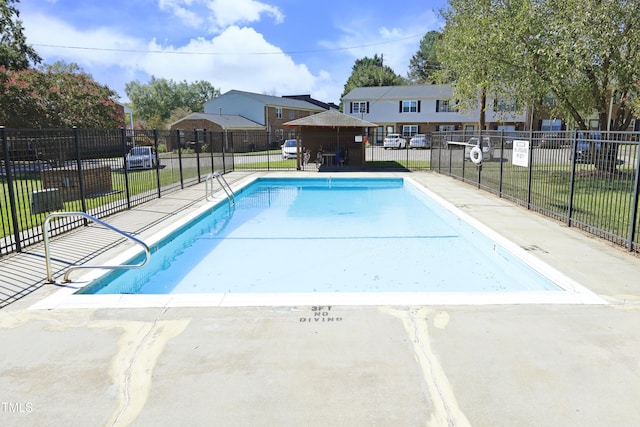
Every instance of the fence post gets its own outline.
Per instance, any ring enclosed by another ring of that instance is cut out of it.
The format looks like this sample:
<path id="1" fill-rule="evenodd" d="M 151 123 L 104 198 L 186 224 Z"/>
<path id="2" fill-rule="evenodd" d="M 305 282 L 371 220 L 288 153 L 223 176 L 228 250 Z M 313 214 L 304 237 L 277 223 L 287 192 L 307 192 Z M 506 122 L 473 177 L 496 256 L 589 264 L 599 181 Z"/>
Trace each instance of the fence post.
<path id="1" fill-rule="evenodd" d="M 640 141 L 637 141 L 638 147 L 637 145 L 636 162 L 637 160 L 635 175 L 634 187 L 635 187 L 632 207 L 629 234 L 629 241 L 628 250 L 629 252 L 633 251 L 634 241 L 634 237 L 637 231 L 636 228 L 638 209 L 639 211 L 640 187 Z"/>
<path id="2" fill-rule="evenodd" d="M 452 149 L 449 149 L 448 141 L 452 138 L 451 137 L 449 133 L 448 131 L 445 135 L 446 141 L 445 140 L 445 145 L 447 146 L 449 157 L 449 164 L 448 175 L 451 176 L 452 174 L 452 160 L 453 154 L 451 150 Z M 463 162 L 464 160 L 464 153 L 463 155 Z"/>
<path id="3" fill-rule="evenodd" d="M 201 177 L 200 156 L 200 148 L 199 135 L 199 131 L 198 129 L 194 129 L 194 136 L 195 140 L 194 149 L 196 153 L 196 166 L 198 182 L 199 184 L 201 181 Z"/>
<path id="4" fill-rule="evenodd" d="M 232 166 L 233 170 L 235 170 L 235 152 L 234 139 L 233 132 L 227 132 L 226 134 L 225 132 L 226 138 L 226 144 L 230 144 L 231 157 L 233 165 Z M 226 167 L 224 171 L 223 173 L 226 173 Z"/>
<path id="5" fill-rule="evenodd" d="M 500 158 L 499 181 L 499 191 L 498 193 L 500 198 L 502 198 L 503 181 L 504 167 L 504 143 L 505 145 L 504 137 L 504 133 L 505 133 L 504 129 L 501 130 L 501 134 L 500 141 L 501 139 L 500 152 Z"/>
<path id="6" fill-rule="evenodd" d="M 571 146 L 571 161 L 570 184 L 567 208 L 567 226 L 571 228 L 572 222 L 573 205 L 575 190 L 575 185 L 576 163 L 577 148 L 578 134 L 578 130 L 575 130 Z"/>
<path id="7" fill-rule="evenodd" d="M 123 126 L 121 129 L 121 134 L 122 150 L 123 156 L 122 158 L 124 174 L 125 182 L 125 190 L 127 205 L 127 209 L 131 209 L 131 195 L 130 190 L 128 173 L 128 169 L 126 161 L 127 151 L 127 131 Z M 132 145 L 135 138 L 134 131 L 132 128 L 131 131 Z"/>
<path id="8" fill-rule="evenodd" d="M 157 194 L 158 198 L 161 198 L 161 190 L 160 167 L 159 155 L 158 146 L 159 146 L 158 131 L 154 127 L 153 132 L 154 144 L 156 159 L 156 166 L 155 170 L 157 189 Z"/>
<path id="9" fill-rule="evenodd" d="M 269 133 L 267 130 L 267 170 L 270 171 L 270 148 Z"/>
<path id="10" fill-rule="evenodd" d="M 180 183 L 181 189 L 184 189 L 184 182 L 183 171 L 181 145 L 181 134 L 182 130 L 176 129 L 177 134 L 178 148 L 179 171 Z"/>
<path id="11" fill-rule="evenodd" d="M 4 126 L 0 126 L 3 149 L 5 171 L 9 196 L 12 221 L 12 225 L 16 248 L 16 252 L 22 252 L 22 247 L 19 226 L 17 211 L 17 206 L 13 180 L 13 173 L 11 165 L 8 142 L 7 130 Z"/>
<path id="12" fill-rule="evenodd" d="M 226 151 L 225 146 L 226 144 L 227 132 L 226 130 L 222 130 L 220 135 L 221 139 L 221 143 L 222 161 L 222 174 L 226 173 Z"/>
<path id="13" fill-rule="evenodd" d="M 213 146 L 213 142 L 212 131 L 206 132 L 205 130 L 204 137 L 204 144 L 206 144 L 209 149 L 210 156 L 211 162 L 211 173 L 215 173 L 214 159 L 213 150 L 214 150 Z"/>
<path id="14" fill-rule="evenodd" d="M 86 195 L 84 179 L 82 167 L 82 163 L 80 145 L 79 129 L 75 125 L 73 128 L 73 134 L 75 150 L 77 170 L 79 182 L 80 197 L 81 201 L 82 211 L 83 212 L 87 213 L 86 199 Z M 86 226 L 88 224 L 88 220 L 85 217 L 84 221 Z"/>
<path id="15" fill-rule="evenodd" d="M 535 146 L 533 142 L 533 131 L 531 128 L 529 131 L 530 135 L 530 139 L 531 143 L 530 142 L 529 159 L 528 177 L 527 186 L 527 196 L 526 205 L 528 210 L 531 209 L 532 189 L 533 162 L 533 153 L 535 149 Z"/>
<path id="16" fill-rule="evenodd" d="M 481 178 L 482 166 L 482 162 L 481 162 L 476 166 L 477 170 L 477 188 L 480 189 L 481 187 Z M 482 151 L 483 135 L 483 130 L 480 126 L 478 142 L 480 150 Z M 470 155 L 470 160 L 471 158 L 471 153 Z M 463 163 L 464 165 L 464 160 Z"/>

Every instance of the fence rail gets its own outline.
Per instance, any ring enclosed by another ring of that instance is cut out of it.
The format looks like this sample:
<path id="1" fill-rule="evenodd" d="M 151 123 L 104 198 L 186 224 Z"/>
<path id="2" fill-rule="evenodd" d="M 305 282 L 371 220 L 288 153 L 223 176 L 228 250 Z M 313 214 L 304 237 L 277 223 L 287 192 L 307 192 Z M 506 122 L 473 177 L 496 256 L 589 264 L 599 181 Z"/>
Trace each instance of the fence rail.
<path id="1" fill-rule="evenodd" d="M 430 166 L 432 170 L 457 178 L 520 204 L 527 208 L 564 222 L 569 226 L 576 227 L 616 244 L 624 246 L 631 252 L 640 252 L 640 212 L 639 208 L 640 134 L 632 132 L 569 131 L 557 132 L 496 132 L 479 133 L 451 132 L 434 134 Z M 475 164 L 470 158 L 470 147 L 465 144 L 483 141 L 483 156 L 481 164 Z"/>
<path id="2" fill-rule="evenodd" d="M 199 131 L 137 131 L 89 129 L 12 129 L 0 128 L 2 144 L 0 155 L 0 256 L 22 250 L 26 246 L 43 241 L 42 225 L 48 212 L 59 210 L 85 212 L 99 218 L 123 211 L 182 188 L 201 182 L 207 174 L 214 172 L 227 172 L 233 170 L 233 147 L 225 143 L 232 135 Z M 51 226 L 51 234 L 56 235 L 85 224 L 84 219 L 60 219 Z M 149 158 L 131 155 L 134 147 L 152 147 Z M 179 144 L 180 140 L 187 140 L 187 144 Z M 175 148 L 167 152 L 172 143 Z M 154 162 L 145 165 L 146 159 Z"/>
<path id="3" fill-rule="evenodd" d="M 297 160 L 284 158 L 279 141 L 274 141 L 267 132 L 218 132 L 191 130 L 146 131 L 83 129 L 0 129 L 2 145 L 0 156 L 0 257 L 43 240 L 42 225 L 48 212 L 57 210 L 85 212 L 97 218 L 102 218 L 205 180 L 210 173 L 231 171 L 294 170 L 298 168 Z M 640 252 L 640 214 L 639 209 L 640 133 L 624 132 L 491 132 L 442 132 L 425 135 L 423 146 L 405 136 L 398 147 L 385 142 L 386 135 L 373 132 L 364 146 L 365 170 L 413 170 L 428 169 L 454 177 L 572 226 L 577 227 L 635 252 Z M 65 219 L 52 223 L 51 234 L 55 235 L 86 224 L 83 219 Z M 486 142 L 481 167 L 470 160 L 468 142 Z M 132 147 L 151 147 L 152 158 L 132 157 Z M 322 146 L 328 152 L 336 142 L 332 139 Z M 315 163 L 301 166 L 314 169 Z"/>

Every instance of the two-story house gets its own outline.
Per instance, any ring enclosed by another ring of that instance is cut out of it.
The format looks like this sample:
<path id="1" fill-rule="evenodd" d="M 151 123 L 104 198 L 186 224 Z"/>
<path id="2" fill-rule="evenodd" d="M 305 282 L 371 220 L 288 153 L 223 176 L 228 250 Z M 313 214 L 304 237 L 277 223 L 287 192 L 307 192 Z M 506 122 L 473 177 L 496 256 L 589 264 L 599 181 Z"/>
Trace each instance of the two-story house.
<path id="1" fill-rule="evenodd" d="M 353 90 L 343 97 L 342 104 L 344 113 L 379 125 L 375 137 L 380 141 L 387 133 L 399 133 L 406 137 L 421 133 L 454 130 L 477 130 L 480 114 L 480 106 L 472 111 L 460 111 L 454 98 L 453 89 L 450 85 L 413 85 L 405 86 L 361 87 Z M 527 128 L 527 113 L 518 110 L 514 102 L 502 99 L 489 99 L 487 103 L 486 116 L 486 125 L 488 129 L 523 130 Z"/>
<path id="2" fill-rule="evenodd" d="M 232 135 L 233 143 L 237 150 L 250 150 L 260 148 L 272 148 L 281 144 L 283 140 L 296 137 L 294 129 L 286 129 L 283 124 L 290 121 L 338 107 L 314 99 L 309 95 L 294 95 L 281 97 L 254 93 L 236 90 L 231 90 L 205 104 L 203 113 L 193 113 L 171 124 L 169 129 L 189 131 L 197 129 L 223 133 Z M 193 139 L 192 135 L 186 135 L 185 139 Z"/>
<path id="3" fill-rule="evenodd" d="M 294 131 L 283 127 L 284 123 L 324 111 L 329 108 L 328 104 L 322 105 L 317 102 L 310 102 L 311 98 L 305 99 L 301 96 L 297 97 L 291 96 L 281 97 L 234 90 L 231 90 L 205 104 L 204 109 L 205 113 L 212 114 L 237 115 L 263 126 L 264 130 L 269 133 L 270 137 L 273 141 L 280 141 L 296 136 L 287 134 Z"/>

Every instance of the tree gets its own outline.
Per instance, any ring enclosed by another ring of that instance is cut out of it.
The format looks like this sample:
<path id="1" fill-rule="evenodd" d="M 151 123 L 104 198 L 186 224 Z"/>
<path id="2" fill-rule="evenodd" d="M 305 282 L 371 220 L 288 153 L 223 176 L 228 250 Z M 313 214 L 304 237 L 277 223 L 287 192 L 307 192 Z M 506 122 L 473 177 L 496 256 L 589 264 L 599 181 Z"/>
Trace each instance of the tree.
<path id="1" fill-rule="evenodd" d="M 196 112 L 203 112 L 205 103 L 220 95 L 219 89 L 215 89 L 208 81 L 197 81 L 190 84 L 184 81 L 178 83 L 163 78 L 158 79 L 153 76 L 148 84 L 142 84 L 136 80 L 126 84 L 125 89 L 136 115 L 145 121 L 152 121 L 154 125 L 166 123 L 169 119 L 173 110 L 184 108 Z"/>
<path id="2" fill-rule="evenodd" d="M 440 33 L 436 31 L 430 31 L 425 34 L 420 43 L 420 47 L 410 60 L 408 76 L 409 81 L 413 84 L 433 84 L 437 81 L 435 72 L 440 69 L 440 64 L 437 58 L 437 54 L 436 47 Z"/>
<path id="3" fill-rule="evenodd" d="M 174 123 L 184 118 L 193 112 L 189 109 L 184 107 L 179 107 L 171 112 L 171 114 L 168 120 L 169 123 Z"/>
<path id="4" fill-rule="evenodd" d="M 450 0 L 448 8 L 442 13 L 446 21 L 437 56 L 447 68 L 440 74 L 454 73 L 456 77 L 455 94 L 466 106 L 476 105 L 480 92 L 508 96 L 521 105 L 533 105 L 548 95 L 553 95 L 557 104 L 552 114 L 572 119 L 578 129 L 588 129 L 588 117 L 597 113 L 602 129 L 623 130 L 627 128 L 633 116 L 632 98 L 638 94 L 638 79 L 640 71 L 640 0 L 562 0 L 513 0 L 508 2 L 492 0 Z M 616 114 L 610 119 L 609 114 L 612 98 L 617 105 Z"/>
<path id="5" fill-rule="evenodd" d="M 87 128 L 112 128 L 123 124 L 123 117 L 114 99 L 116 94 L 106 86 L 96 83 L 89 74 L 85 73 L 75 64 L 66 64 L 58 62 L 38 69 L 31 69 L 12 71 L 0 66 L 0 103 L 3 107 L 0 111 L 0 125 L 17 128 L 68 128 L 73 126 Z"/>
<path id="6" fill-rule="evenodd" d="M 383 64 L 383 58 L 376 55 L 372 58 L 366 57 L 356 60 L 352 69 L 352 73 L 346 83 L 342 94 L 341 99 L 352 90 L 359 87 L 390 86 L 404 85 L 408 82 L 404 78 L 396 74 L 390 67 Z"/>
<path id="7" fill-rule="evenodd" d="M 20 70 L 29 68 L 30 63 L 37 64 L 41 62 L 41 59 L 32 47 L 26 44 L 26 38 L 23 33 L 22 23 L 19 19 L 19 12 L 15 5 L 19 0 L 0 0 L 0 66 L 8 70 Z"/>
<path id="8" fill-rule="evenodd" d="M 448 9 L 443 12 L 446 21 L 438 55 L 447 69 L 456 75 L 455 94 L 469 105 L 482 94 L 511 97 L 520 105 L 535 105 L 550 94 L 556 102 L 551 114 L 572 120 L 576 128 L 588 130 L 590 116 L 597 115 L 602 130 L 626 130 L 635 114 L 634 99 L 639 94 L 640 52 L 640 0 L 512 0 L 507 2 L 494 0 L 450 0 Z M 603 142 L 595 163 L 599 170 L 614 171 L 617 163 L 617 145 Z"/>

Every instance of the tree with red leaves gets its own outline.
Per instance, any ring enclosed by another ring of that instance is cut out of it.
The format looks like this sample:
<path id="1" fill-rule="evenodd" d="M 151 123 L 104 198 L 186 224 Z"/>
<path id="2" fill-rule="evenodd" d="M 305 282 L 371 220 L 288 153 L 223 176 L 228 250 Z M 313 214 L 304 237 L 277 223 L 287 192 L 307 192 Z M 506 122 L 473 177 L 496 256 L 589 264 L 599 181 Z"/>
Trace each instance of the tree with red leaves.
<path id="1" fill-rule="evenodd" d="M 116 94 L 106 86 L 99 84 L 88 74 L 83 71 L 75 64 L 58 63 L 38 69 L 10 70 L 0 65 L 0 125 L 15 128 L 67 128 L 75 126 L 81 128 L 112 128 L 121 126 L 124 120 L 123 114 L 115 100 Z"/>

